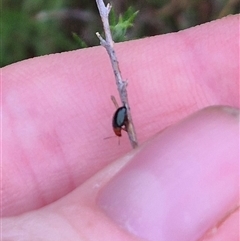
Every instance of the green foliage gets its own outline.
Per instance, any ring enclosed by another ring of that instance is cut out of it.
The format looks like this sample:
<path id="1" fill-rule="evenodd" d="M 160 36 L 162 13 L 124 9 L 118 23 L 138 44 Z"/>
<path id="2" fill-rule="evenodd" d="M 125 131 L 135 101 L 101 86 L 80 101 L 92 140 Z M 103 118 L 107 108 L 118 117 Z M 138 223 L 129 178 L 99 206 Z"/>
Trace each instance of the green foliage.
<path id="1" fill-rule="evenodd" d="M 61 31 L 61 22 L 57 19 L 51 16 L 51 11 L 56 11 L 56 4 L 59 3 L 58 8 L 60 8 L 62 0 L 54 1 L 55 7 L 48 4 L 47 8 L 50 10 L 44 10 L 40 11 L 39 6 L 42 6 L 43 1 L 33 1 L 28 0 L 24 1 L 18 1 L 18 6 L 9 4 L 7 1 L 3 7 L 4 9 L 1 13 L 1 56 L 0 65 L 1 67 L 24 59 L 47 54 L 69 50 L 77 49 L 78 45 L 72 40 L 74 39 L 68 37 L 64 31 Z"/>
<path id="2" fill-rule="evenodd" d="M 112 8 L 109 16 L 110 28 L 111 32 L 114 42 L 121 42 L 127 40 L 128 40 L 127 35 L 127 30 L 129 30 L 132 26 L 133 28 L 133 23 L 138 13 L 138 11 L 135 11 L 133 7 L 129 7 L 123 14 L 121 14 L 118 16 L 114 10 L 114 8 Z M 74 39 L 79 46 L 79 48 L 86 48 L 87 46 L 86 42 L 80 37 L 75 33 L 72 33 Z"/>
<path id="3" fill-rule="evenodd" d="M 79 0 L 2 0 L 0 10 L 1 23 L 0 28 L 1 54 L 0 67 L 25 59 L 37 56 L 53 53 L 72 50 L 89 46 L 99 45 L 99 41 L 95 34 L 97 31 L 101 32 L 102 26 L 95 1 Z M 230 14 L 239 13 L 240 1 L 220 0 L 205 1 L 199 0 L 180 0 L 176 1 L 162 0 L 151 0 L 143 1 L 139 0 L 131 1 L 105 0 L 105 3 L 109 2 L 113 2 L 113 8 L 110 14 L 110 23 L 114 41 L 117 42 L 121 41 L 177 31 L 213 20 Z M 133 9 L 139 9 L 140 13 L 136 20 L 138 11 Z M 122 13 L 120 16 L 115 13 Z"/>
<path id="4" fill-rule="evenodd" d="M 82 40 L 77 34 L 73 32 L 72 34 L 73 38 L 79 46 L 79 48 L 84 48 L 88 47 L 86 43 L 84 43 L 86 42 Z"/>
<path id="5" fill-rule="evenodd" d="M 126 37 L 127 30 L 133 26 L 133 23 L 139 11 L 135 11 L 133 7 L 130 6 L 123 14 L 120 14 L 120 16 L 117 16 L 116 12 L 115 12 L 113 7 L 112 10 L 111 10 L 109 18 L 110 18 L 110 27 L 113 39 L 115 42 L 119 42 L 127 40 L 127 35 Z"/>

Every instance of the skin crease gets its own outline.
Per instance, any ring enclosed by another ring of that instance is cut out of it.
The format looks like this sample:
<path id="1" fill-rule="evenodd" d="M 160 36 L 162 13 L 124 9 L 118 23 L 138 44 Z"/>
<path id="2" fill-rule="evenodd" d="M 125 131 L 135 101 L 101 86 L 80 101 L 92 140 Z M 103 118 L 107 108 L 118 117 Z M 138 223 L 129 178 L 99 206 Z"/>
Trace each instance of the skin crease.
<path id="1" fill-rule="evenodd" d="M 5 240 L 18 240 L 15 235 L 21 233 L 23 240 L 34 240 L 33 237 L 40 237 L 40 240 L 50 240 L 58 234 L 60 240 L 98 240 L 100 235 L 103 240 L 141 240 L 119 229 L 99 211 L 94 201 L 98 191 L 89 188 L 97 177 L 101 186 L 128 161 L 128 157 L 119 161 L 110 168 L 102 169 L 125 154 L 131 151 L 131 147 L 124 132 L 119 147 L 117 139 L 103 140 L 103 138 L 113 135 L 111 127 L 111 117 L 115 110 L 109 95 L 118 97 L 109 60 L 105 50 L 101 46 L 82 50 L 46 56 L 16 63 L 2 69 L 2 130 L 3 142 L 2 147 L 3 185 L 2 207 L 3 223 L 3 233 Z M 158 132 L 175 123 L 194 112 L 211 105 L 227 105 L 239 108 L 239 54 L 237 50 L 239 46 L 239 15 L 235 15 L 180 32 L 117 44 L 116 49 L 123 77 L 129 79 L 128 91 L 132 114 L 140 143 L 146 141 Z M 235 228 L 236 216 L 230 215 L 226 223 L 209 240 L 237 240 L 235 236 L 230 239 L 228 235 Z M 45 214 L 52 214 L 49 219 L 52 229 L 43 221 Z M 92 227 L 96 220 L 99 222 L 92 233 Z M 98 175 L 94 176 L 99 170 L 103 170 Z M 24 229 L 32 231 L 27 232 L 19 231 Z M 16 229 L 11 229 L 14 222 Z"/>

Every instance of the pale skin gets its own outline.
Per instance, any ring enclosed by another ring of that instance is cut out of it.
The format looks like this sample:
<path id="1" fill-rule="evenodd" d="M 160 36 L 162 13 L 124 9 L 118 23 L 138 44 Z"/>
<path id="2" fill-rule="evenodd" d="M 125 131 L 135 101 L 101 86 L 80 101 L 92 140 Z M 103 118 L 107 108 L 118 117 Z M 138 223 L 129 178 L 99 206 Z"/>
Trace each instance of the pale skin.
<path id="1" fill-rule="evenodd" d="M 111 94 L 118 97 L 109 60 L 104 48 L 99 47 L 41 57 L 17 63 L 2 69 L 2 99 L 3 107 L 2 134 L 3 138 L 2 153 L 3 173 L 2 171 L 3 191 L 2 202 L 3 240 L 16 240 L 21 237 L 25 240 L 119 240 L 134 241 L 142 239 L 121 228 L 105 215 L 96 202 L 99 192 L 123 166 L 130 162 L 135 153 L 125 156 L 132 150 L 124 130 L 119 147 L 117 139 L 103 139 L 114 134 L 111 128 L 111 118 L 115 110 L 110 98 Z M 141 148 L 143 142 L 149 141 L 162 130 L 195 112 L 212 105 L 227 105 L 239 109 L 239 34 L 239 14 L 173 34 L 159 36 L 115 45 L 123 77 L 129 80 L 128 93 L 132 114 Z M 230 194 L 225 192 L 227 188 L 222 188 L 217 194 L 222 201 L 216 203 L 227 213 L 220 217 L 217 212 L 209 216 L 213 224 L 209 225 L 201 240 L 237 240 L 238 234 L 237 222 L 239 213 L 238 204 L 238 189 L 234 189 Z M 216 127 L 227 132 L 222 134 L 225 138 L 218 137 L 224 147 L 231 142 L 227 137 L 239 130 L 233 119 L 226 117 L 221 112 L 216 115 Z M 218 183 L 227 168 L 221 168 L 209 183 L 214 182 Z M 230 166 L 239 165 L 237 158 L 238 149 L 232 149 L 236 154 L 230 161 Z M 229 170 L 229 176 L 238 177 L 237 168 Z M 220 227 L 210 236 L 206 236 L 215 226 Z M 203 112 L 201 119 L 208 122 L 208 115 Z M 151 152 L 146 159 L 150 159 L 158 154 Z M 188 146 L 190 151 L 194 143 L 190 142 Z M 176 136 L 170 134 L 170 139 L 174 140 Z M 171 220 L 164 225 L 173 225 Z M 225 181 L 232 187 L 231 181 Z M 181 132 L 188 134 L 179 127 Z M 203 160 L 199 157 L 199 164 Z"/>

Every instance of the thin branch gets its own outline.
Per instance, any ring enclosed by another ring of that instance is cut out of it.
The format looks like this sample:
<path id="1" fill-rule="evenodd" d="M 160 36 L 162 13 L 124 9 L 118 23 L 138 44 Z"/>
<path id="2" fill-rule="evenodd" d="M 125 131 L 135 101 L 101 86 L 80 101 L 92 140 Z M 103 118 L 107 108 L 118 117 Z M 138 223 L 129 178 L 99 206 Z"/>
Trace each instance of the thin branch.
<path id="1" fill-rule="evenodd" d="M 127 82 L 123 81 L 120 70 L 119 65 L 115 51 L 113 47 L 114 42 L 113 41 L 110 29 L 109 21 L 108 16 L 109 18 L 109 13 L 111 9 L 111 5 L 109 4 L 105 5 L 103 1 L 104 0 L 96 0 L 97 6 L 99 10 L 100 16 L 102 20 L 105 34 L 105 39 L 97 32 L 96 34 L 100 41 L 100 43 L 106 50 L 110 58 L 113 70 L 115 77 L 116 83 L 120 97 L 122 103 L 127 109 L 128 122 L 127 131 L 129 138 L 130 141 L 133 148 L 136 148 L 138 145 L 136 134 L 134 126 L 132 119 L 130 108 L 128 100 L 127 89 Z"/>

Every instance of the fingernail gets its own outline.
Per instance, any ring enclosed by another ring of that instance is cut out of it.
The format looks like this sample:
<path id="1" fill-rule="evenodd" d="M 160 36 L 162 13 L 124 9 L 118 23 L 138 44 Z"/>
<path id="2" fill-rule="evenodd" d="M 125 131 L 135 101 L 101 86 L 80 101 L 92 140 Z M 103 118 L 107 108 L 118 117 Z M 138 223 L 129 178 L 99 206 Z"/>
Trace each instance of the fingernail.
<path id="1" fill-rule="evenodd" d="M 139 151 L 133 158 L 130 163 L 126 166 L 100 191 L 97 201 L 99 208 L 120 227 L 130 233 L 145 240 L 152 241 L 159 241 L 198 240 L 210 228 L 216 225 L 218 221 L 225 217 L 229 211 L 237 205 L 238 195 L 238 167 L 239 111 L 228 107 L 210 107 L 195 114 L 175 125 L 168 128 Z"/>

